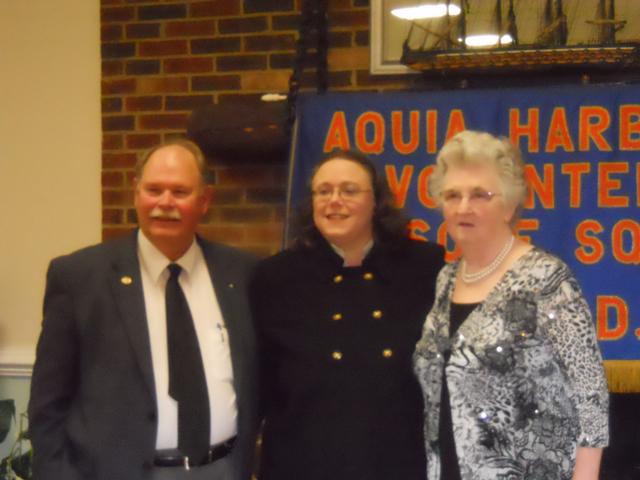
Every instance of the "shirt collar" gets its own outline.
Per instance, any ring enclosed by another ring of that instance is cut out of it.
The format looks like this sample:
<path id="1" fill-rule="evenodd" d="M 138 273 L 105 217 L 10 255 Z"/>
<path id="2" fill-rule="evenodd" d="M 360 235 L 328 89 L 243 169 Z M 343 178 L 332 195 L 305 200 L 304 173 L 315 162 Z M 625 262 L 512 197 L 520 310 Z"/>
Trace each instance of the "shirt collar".
<path id="1" fill-rule="evenodd" d="M 188 249 L 183 256 L 173 262 L 168 259 L 144 234 L 141 229 L 138 232 L 138 251 L 141 264 L 146 270 L 154 281 L 157 282 L 162 274 L 166 271 L 167 266 L 172 263 L 179 264 L 188 276 L 193 270 L 195 266 L 199 247 L 197 242 L 193 241 Z"/>
<path id="2" fill-rule="evenodd" d="M 363 250 L 363 258 L 366 258 L 373 246 L 374 242 L 372 238 L 364 247 Z M 332 243 L 329 243 L 332 249 L 344 260 L 345 256 L 344 250 Z"/>

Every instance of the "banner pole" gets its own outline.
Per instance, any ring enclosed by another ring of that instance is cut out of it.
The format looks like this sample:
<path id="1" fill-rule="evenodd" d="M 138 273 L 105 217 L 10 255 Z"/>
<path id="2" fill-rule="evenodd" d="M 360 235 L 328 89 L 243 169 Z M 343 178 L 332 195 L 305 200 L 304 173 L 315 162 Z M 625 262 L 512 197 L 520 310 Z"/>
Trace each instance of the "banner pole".
<path id="1" fill-rule="evenodd" d="M 298 135 L 298 117 L 296 114 L 292 130 L 289 154 L 288 176 L 285 212 L 285 222 L 283 234 L 282 247 L 283 249 L 287 247 L 289 243 L 291 232 L 290 224 L 291 224 L 293 213 L 292 197 L 293 177 L 295 169 L 295 163 Z"/>

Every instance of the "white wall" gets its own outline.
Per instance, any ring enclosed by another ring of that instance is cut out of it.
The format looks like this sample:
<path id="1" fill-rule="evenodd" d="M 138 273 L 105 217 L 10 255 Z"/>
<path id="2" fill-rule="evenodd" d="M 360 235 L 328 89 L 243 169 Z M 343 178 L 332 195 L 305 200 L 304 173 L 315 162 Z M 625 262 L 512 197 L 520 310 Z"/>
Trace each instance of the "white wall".
<path id="1" fill-rule="evenodd" d="M 33 362 L 35 345 L 40 328 L 45 275 L 48 261 L 53 257 L 99 241 L 101 224 L 100 175 L 101 158 L 99 0 L 0 0 L 0 373 L 20 373 Z"/>

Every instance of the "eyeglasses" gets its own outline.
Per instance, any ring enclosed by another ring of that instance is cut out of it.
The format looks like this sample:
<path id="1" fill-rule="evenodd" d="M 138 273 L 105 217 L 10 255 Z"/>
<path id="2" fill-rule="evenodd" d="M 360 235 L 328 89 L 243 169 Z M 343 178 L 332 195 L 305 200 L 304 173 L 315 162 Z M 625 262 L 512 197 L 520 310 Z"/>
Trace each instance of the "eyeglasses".
<path id="1" fill-rule="evenodd" d="M 345 184 L 341 184 L 337 186 L 329 185 L 321 185 L 311 192 L 315 201 L 327 201 L 331 199 L 336 190 L 339 198 L 345 201 L 355 200 L 361 193 L 373 191 L 370 189 L 362 189 L 356 184 L 347 183 Z"/>
<path id="2" fill-rule="evenodd" d="M 458 205 L 462 200 L 462 199 L 466 197 L 469 204 L 475 206 L 488 204 L 494 197 L 502 195 L 499 193 L 489 191 L 479 188 L 474 188 L 466 195 L 459 191 L 454 189 L 444 190 L 440 195 L 442 202 L 448 206 Z"/>

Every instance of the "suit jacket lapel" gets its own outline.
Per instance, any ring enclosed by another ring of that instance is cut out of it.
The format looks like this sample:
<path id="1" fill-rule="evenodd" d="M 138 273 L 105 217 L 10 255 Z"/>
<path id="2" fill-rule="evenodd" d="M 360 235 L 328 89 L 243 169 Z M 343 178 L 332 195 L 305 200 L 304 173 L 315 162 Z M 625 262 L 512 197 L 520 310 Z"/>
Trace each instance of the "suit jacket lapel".
<path id="1" fill-rule="evenodd" d="M 241 397 L 241 377 L 244 370 L 244 356 L 241 352 L 245 351 L 242 345 L 243 340 L 242 323 L 238 318 L 238 312 L 243 310 L 243 305 L 240 304 L 241 298 L 238 290 L 239 282 L 237 269 L 233 268 L 233 260 L 226 256 L 213 245 L 198 239 L 203 252 L 223 319 L 228 333 L 231 359 L 234 377 L 234 384 L 237 396 Z"/>
<path id="2" fill-rule="evenodd" d="M 137 231 L 120 241 L 112 243 L 111 258 L 113 269 L 110 283 L 115 301 L 126 327 L 137 362 L 145 382 L 151 394 L 155 399 L 155 383 L 154 379 L 149 336 L 141 275 L 137 252 Z"/>

